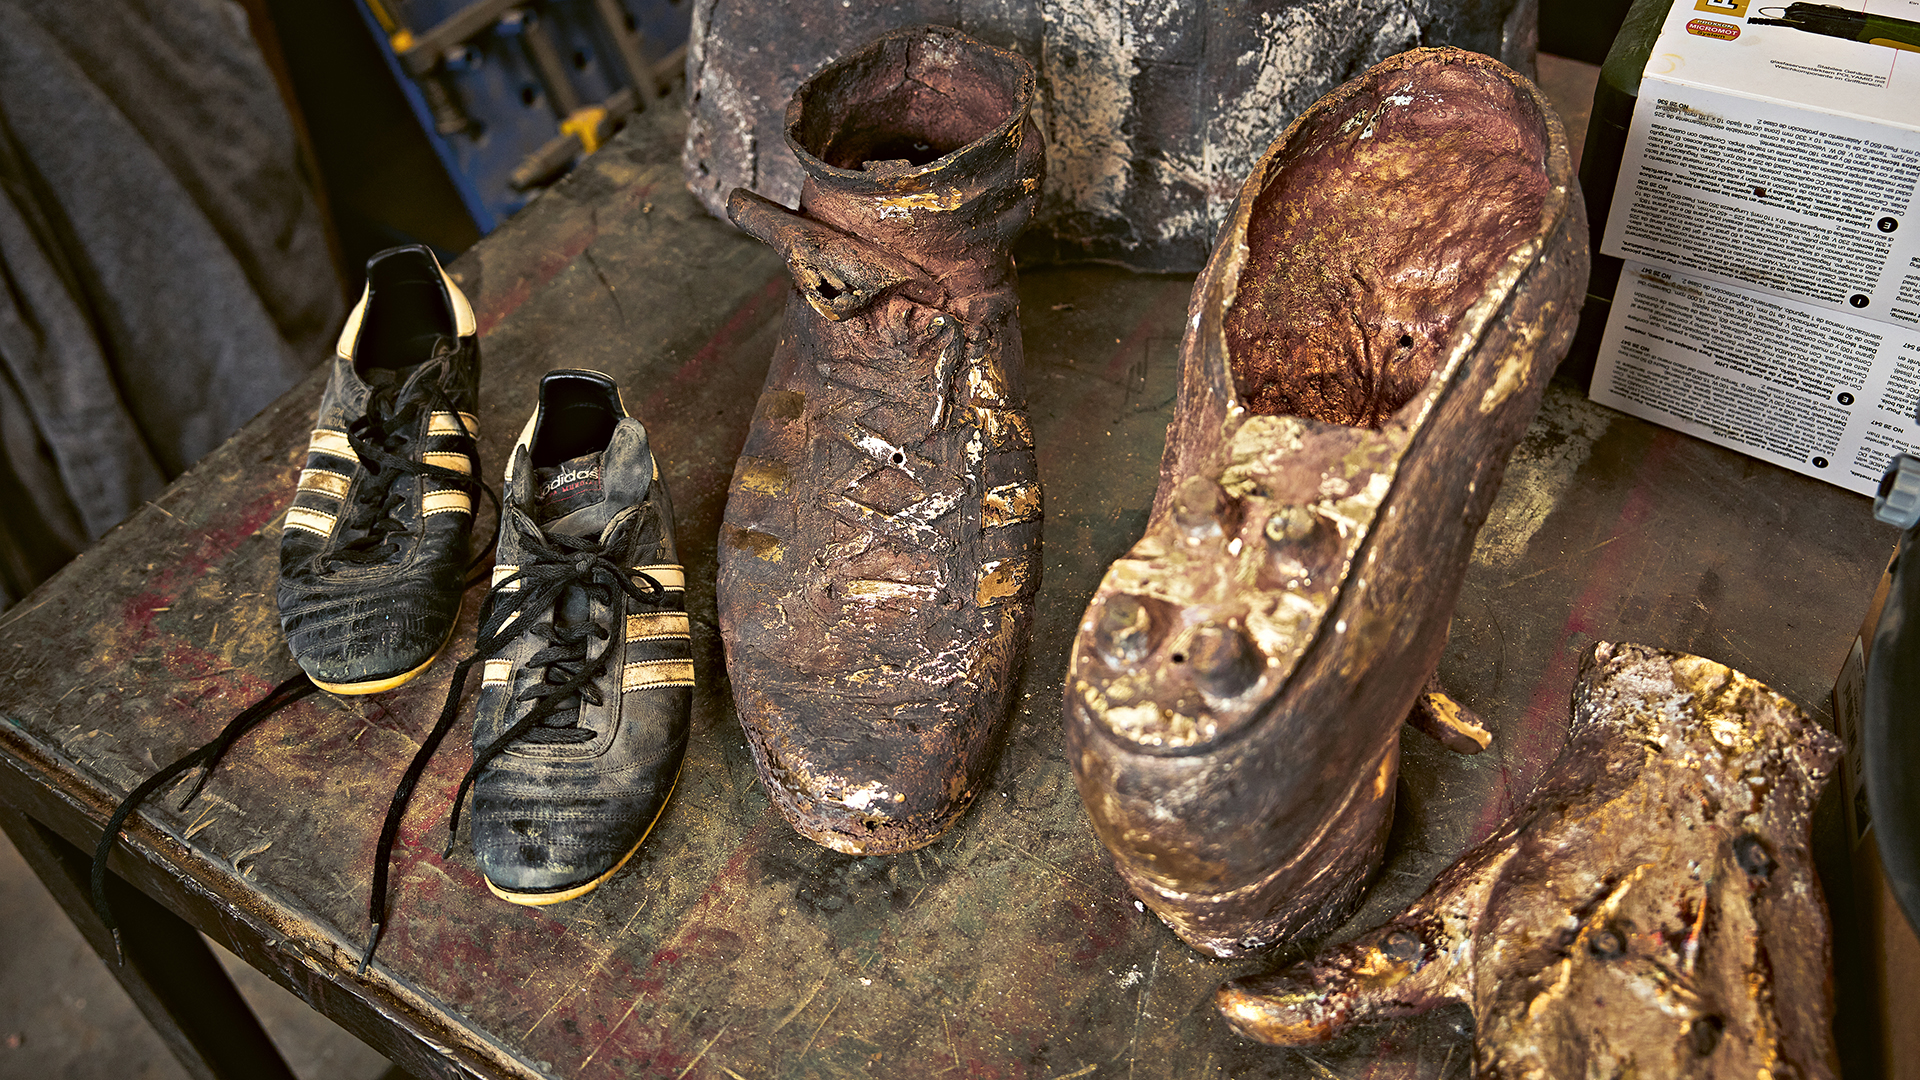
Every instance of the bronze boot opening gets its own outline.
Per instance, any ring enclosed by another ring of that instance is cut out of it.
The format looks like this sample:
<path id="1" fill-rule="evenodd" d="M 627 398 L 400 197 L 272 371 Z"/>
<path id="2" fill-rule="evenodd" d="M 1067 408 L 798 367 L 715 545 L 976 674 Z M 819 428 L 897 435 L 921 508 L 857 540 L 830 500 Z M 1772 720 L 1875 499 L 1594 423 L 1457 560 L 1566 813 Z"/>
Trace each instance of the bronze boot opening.
<path id="1" fill-rule="evenodd" d="M 719 560 L 718 611 L 737 708 L 771 801 L 801 834 L 841 852 L 880 854 L 919 848 L 943 834 L 979 793 L 1003 745 L 1017 663 L 1026 649 L 1040 567 L 1041 498 L 1024 395 L 1012 242 L 1033 213 L 1043 168 L 1042 142 L 1028 116 L 1035 80 L 1026 61 L 947 28 L 925 27 L 890 33 L 808 79 L 787 110 L 787 137 L 807 174 L 797 213 L 739 189 L 728 204 L 732 220 L 785 255 L 794 280 L 783 331 L 729 492 Z"/>
<path id="2" fill-rule="evenodd" d="M 1283 133 L 1250 174 L 1190 303 L 1180 395 L 1145 536 L 1107 572 L 1078 629 L 1065 693 L 1068 756 L 1091 820 L 1131 889 L 1192 947 L 1228 957 L 1329 929 L 1347 914 L 1380 861 L 1393 805 L 1401 724 L 1437 665 L 1470 551 L 1513 449 L 1572 335 L 1587 275 L 1586 223 L 1561 124 L 1534 85 L 1485 55 L 1430 48 L 1392 57 L 1320 100 Z"/>
<path id="3" fill-rule="evenodd" d="M 1809 849 L 1812 808 L 1839 759 L 1839 742 L 1785 699 L 1751 678 L 1710 660 L 1636 645 L 1601 642 L 1582 664 L 1568 745 L 1498 832 L 1442 873 L 1412 908 L 1383 926 L 1282 972 L 1234 980 L 1219 989 L 1216 1004 L 1239 1033 L 1284 1046 L 1326 1043 L 1348 1025 L 1412 1016 L 1451 1001 L 1469 1005 L 1476 1019 L 1476 1073 L 1510 1080 L 1627 1075 L 1670 1077 L 1836 1076 L 1828 919 Z"/>

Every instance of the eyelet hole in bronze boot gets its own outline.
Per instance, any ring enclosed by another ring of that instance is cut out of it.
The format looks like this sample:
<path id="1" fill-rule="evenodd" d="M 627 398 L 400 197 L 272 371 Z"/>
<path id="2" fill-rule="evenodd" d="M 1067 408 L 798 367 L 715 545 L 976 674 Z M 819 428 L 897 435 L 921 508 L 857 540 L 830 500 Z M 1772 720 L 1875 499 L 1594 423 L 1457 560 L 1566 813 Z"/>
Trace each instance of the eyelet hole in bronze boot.
<path id="1" fill-rule="evenodd" d="M 1537 105 L 1508 82 L 1479 68 L 1451 67 L 1424 76 L 1376 82 L 1337 109 L 1315 115 L 1268 172 L 1275 178 L 1256 198 L 1247 231 L 1248 255 L 1224 324 L 1236 391 L 1253 414 L 1305 417 L 1331 424 L 1378 428 L 1420 391 L 1444 363 L 1462 317 L 1514 252 L 1536 235 L 1547 190 L 1545 131 Z"/>

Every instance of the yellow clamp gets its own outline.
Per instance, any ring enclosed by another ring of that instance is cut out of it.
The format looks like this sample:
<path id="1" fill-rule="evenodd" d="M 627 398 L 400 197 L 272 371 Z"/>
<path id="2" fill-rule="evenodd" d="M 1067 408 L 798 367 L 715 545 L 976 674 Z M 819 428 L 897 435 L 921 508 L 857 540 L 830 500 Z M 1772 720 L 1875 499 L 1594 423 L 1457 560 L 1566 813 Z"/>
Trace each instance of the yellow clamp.
<path id="1" fill-rule="evenodd" d="M 562 133 L 575 135 L 582 144 L 584 152 L 590 154 L 596 150 L 600 142 L 600 133 L 608 112 L 603 106 L 593 105 L 577 109 L 559 124 Z"/>

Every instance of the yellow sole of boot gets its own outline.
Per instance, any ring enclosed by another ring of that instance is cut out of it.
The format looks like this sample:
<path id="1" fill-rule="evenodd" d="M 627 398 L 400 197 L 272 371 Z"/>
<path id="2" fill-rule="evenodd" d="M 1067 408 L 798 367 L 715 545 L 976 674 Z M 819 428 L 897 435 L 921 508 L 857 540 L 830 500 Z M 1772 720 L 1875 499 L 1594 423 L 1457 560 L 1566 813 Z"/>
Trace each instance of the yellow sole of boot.
<path id="1" fill-rule="evenodd" d="M 333 694 L 344 696 L 357 696 L 383 692 L 397 687 L 414 678 L 438 660 L 453 636 L 453 628 L 449 628 L 448 635 L 425 662 L 406 672 L 383 679 L 356 683 L 329 683 L 314 679 L 313 683 L 321 689 Z"/>

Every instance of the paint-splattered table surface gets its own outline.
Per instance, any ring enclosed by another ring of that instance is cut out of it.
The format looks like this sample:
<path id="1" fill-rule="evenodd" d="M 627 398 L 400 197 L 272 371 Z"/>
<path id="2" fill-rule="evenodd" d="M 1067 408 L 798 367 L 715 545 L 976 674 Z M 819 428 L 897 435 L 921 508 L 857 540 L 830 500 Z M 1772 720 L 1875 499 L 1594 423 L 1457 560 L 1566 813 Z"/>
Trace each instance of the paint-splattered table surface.
<path id="1" fill-rule="evenodd" d="M 1353 1036 L 1308 1055 L 1240 1041 L 1210 1007 L 1217 983 L 1289 959 L 1204 960 L 1134 905 L 1089 828 L 1060 747 L 1060 694 L 1070 634 L 1100 574 L 1143 527 L 1174 393 L 1175 357 L 1191 279 L 1088 269 L 1030 269 L 1021 282 L 1030 400 L 1047 503 L 1044 582 L 1012 736 L 990 790 L 952 833 L 924 851 L 891 858 L 844 857 L 790 832 L 757 784 L 713 634 L 715 538 L 731 471 L 777 334 L 787 277 L 772 252 L 698 211 L 680 180 L 676 129 L 658 109 L 454 266 L 483 330 L 482 467 L 495 479 L 546 369 L 581 365 L 613 373 L 650 429 L 679 513 L 699 672 L 690 755 L 676 796 L 642 853 L 617 877 L 579 902 L 532 910 L 492 900 L 463 845 L 441 858 L 442 824 L 470 749 L 452 738 L 423 781 L 395 860 L 395 912 L 373 969 L 355 977 L 375 836 L 392 786 L 437 711 L 453 665 L 445 662 L 401 690 L 364 700 L 308 699 L 249 736 L 185 810 L 157 798 L 134 823 L 115 869 L 417 1074 L 582 1077 L 1466 1077 L 1470 1019 L 1452 1011 Z M 1488 753 L 1460 758 L 1409 732 L 1390 864 L 1351 929 L 1381 921 L 1499 818 L 1558 749 L 1579 654 L 1596 638 L 1634 640 L 1700 653 L 1746 670 L 1819 716 L 1895 535 L 1870 521 L 1867 500 L 1588 404 L 1575 388 L 1555 385 L 1513 464 L 1468 576 L 1441 677 L 1496 733 Z M 88 848 L 112 802 L 291 673 L 271 598 L 281 517 L 297 478 L 319 382 L 295 391 L 18 607 L 0 624 L 0 798 Z M 457 645 L 471 644 L 475 591 Z"/>

